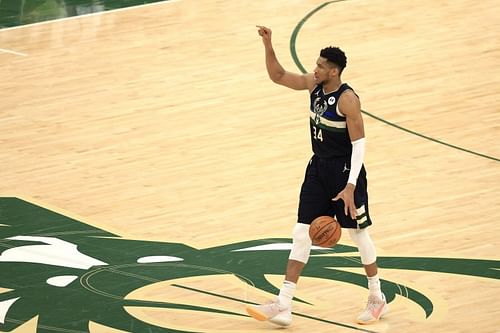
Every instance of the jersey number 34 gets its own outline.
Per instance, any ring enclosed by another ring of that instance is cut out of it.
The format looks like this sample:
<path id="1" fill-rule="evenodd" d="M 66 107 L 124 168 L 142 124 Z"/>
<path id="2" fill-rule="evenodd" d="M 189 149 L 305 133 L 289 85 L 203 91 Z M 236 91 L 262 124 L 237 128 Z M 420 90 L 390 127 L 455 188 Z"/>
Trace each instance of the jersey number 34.
<path id="1" fill-rule="evenodd" d="M 317 128 L 316 126 L 312 126 L 313 130 L 313 133 L 312 133 L 315 140 L 319 140 L 319 141 L 323 142 L 323 137 L 321 128 Z"/>

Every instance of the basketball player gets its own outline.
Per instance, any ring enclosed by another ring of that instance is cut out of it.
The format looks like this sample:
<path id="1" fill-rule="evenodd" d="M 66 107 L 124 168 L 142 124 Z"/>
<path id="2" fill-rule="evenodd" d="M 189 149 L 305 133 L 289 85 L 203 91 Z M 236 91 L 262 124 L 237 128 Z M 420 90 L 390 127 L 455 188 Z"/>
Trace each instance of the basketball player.
<path id="1" fill-rule="evenodd" d="M 365 148 L 364 128 L 359 98 L 350 86 L 341 82 L 341 74 L 346 65 L 346 57 L 343 51 L 335 46 L 322 49 L 313 73 L 297 74 L 286 71 L 279 63 L 273 49 L 271 38 L 272 32 L 268 27 L 257 26 L 265 48 L 265 58 L 267 71 L 271 80 L 276 83 L 295 90 L 310 90 L 310 126 L 313 155 L 307 167 L 304 181 L 301 188 L 298 215 L 298 221 L 293 230 L 293 243 L 286 270 L 285 279 L 276 300 L 268 304 L 247 307 L 247 312 L 256 319 L 269 321 L 277 325 L 288 326 L 292 322 L 291 307 L 297 282 L 302 271 L 309 258 L 312 243 L 308 233 L 311 222 L 316 218 L 325 215 L 335 216 L 343 228 L 347 229 L 351 238 L 358 248 L 368 281 L 369 296 L 366 308 L 357 318 L 357 323 L 366 324 L 376 322 L 387 310 L 387 303 L 381 290 L 376 261 L 376 250 L 366 228 L 372 224 L 369 214 L 366 173 L 363 164 Z"/>

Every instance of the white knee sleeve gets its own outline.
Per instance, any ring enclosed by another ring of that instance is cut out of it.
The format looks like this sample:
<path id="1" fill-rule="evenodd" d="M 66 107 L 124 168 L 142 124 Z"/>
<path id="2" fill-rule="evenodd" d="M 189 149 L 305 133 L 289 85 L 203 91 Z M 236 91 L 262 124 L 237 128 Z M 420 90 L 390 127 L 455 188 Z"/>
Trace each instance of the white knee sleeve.
<path id="1" fill-rule="evenodd" d="M 361 259 L 363 265 L 368 265 L 376 262 L 376 252 L 374 244 L 369 234 L 367 228 L 359 230 L 355 229 L 348 229 L 350 237 L 357 246 L 360 253 Z"/>
<path id="2" fill-rule="evenodd" d="M 297 223 L 293 230 L 293 240 L 292 249 L 290 253 L 289 259 L 298 261 L 303 263 L 307 263 L 309 258 L 312 242 L 309 235 L 309 225 L 300 223 Z"/>

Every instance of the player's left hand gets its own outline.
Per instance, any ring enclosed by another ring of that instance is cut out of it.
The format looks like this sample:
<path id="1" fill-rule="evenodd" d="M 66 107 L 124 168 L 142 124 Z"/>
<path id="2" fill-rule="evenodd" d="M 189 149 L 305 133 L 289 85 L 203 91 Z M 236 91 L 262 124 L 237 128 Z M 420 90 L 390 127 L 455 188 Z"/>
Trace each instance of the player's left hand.
<path id="1" fill-rule="evenodd" d="M 348 216 L 350 215 L 352 219 L 356 220 L 357 212 L 356 213 L 356 208 L 354 200 L 354 192 L 355 186 L 352 184 L 348 183 L 344 189 L 334 198 L 333 197 L 332 201 L 336 201 L 340 199 L 342 199 L 344 203 L 344 207 L 345 215 Z"/>

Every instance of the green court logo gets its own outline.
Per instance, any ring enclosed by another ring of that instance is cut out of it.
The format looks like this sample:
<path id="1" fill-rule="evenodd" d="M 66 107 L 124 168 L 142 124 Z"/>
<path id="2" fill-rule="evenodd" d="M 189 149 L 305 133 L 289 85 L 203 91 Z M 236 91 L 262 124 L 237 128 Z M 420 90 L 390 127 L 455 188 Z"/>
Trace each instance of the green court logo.
<path id="1" fill-rule="evenodd" d="M 183 278 L 231 274 L 244 283 L 274 294 L 278 292 L 277 288 L 266 279 L 267 274 L 281 275 L 290 249 L 290 239 L 261 239 L 204 249 L 198 249 L 178 243 L 129 240 L 17 198 L 0 198 L 0 331 L 9 332 L 37 316 L 37 332 L 89 332 L 90 321 L 127 332 L 149 333 L 166 332 L 187 332 L 172 328 L 157 326 L 135 317 L 126 311 L 126 307 L 145 308 L 155 308 L 197 311 L 207 314 L 245 317 L 242 311 L 238 313 L 216 308 L 192 305 L 183 303 L 141 300 L 125 297 L 135 290 L 159 282 Z M 465 275 L 494 279 L 500 279 L 500 261 L 468 259 L 432 258 L 379 257 L 378 261 L 380 268 L 428 271 Z M 364 275 L 347 271 L 342 268 L 360 267 L 359 259 L 356 248 L 339 244 L 333 249 L 313 249 L 311 258 L 302 276 L 339 281 L 365 287 L 366 279 Z M 433 314 L 434 306 L 431 299 L 417 290 L 384 279 L 382 286 L 389 303 L 398 295 L 406 298 L 418 305 L 428 318 Z M 173 283 L 174 288 L 187 289 L 193 292 L 227 299 L 244 304 L 246 300 L 232 298 L 209 289 L 201 290 Z M 329 324 L 347 325 L 321 319 Z M 322 256 L 326 253 L 341 254 L 336 256 Z M 353 327 L 357 330 L 370 331 Z"/>

